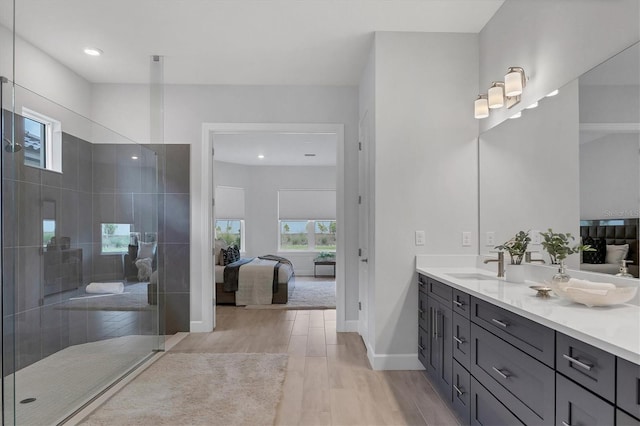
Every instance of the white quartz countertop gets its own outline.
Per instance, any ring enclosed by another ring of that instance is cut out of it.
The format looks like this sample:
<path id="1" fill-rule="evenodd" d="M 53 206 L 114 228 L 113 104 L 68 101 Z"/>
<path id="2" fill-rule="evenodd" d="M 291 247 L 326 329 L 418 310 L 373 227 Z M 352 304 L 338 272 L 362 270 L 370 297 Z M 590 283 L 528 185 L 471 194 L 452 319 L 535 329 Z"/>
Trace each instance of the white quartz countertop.
<path id="1" fill-rule="evenodd" d="M 528 281 L 523 284 L 508 283 L 485 270 L 476 268 L 442 267 L 417 267 L 417 272 L 428 276 L 478 298 L 537 322 L 555 330 L 604 350 L 634 363 L 640 364 L 640 306 L 629 304 L 592 308 L 553 296 L 546 298 L 536 297 L 536 292 L 528 287 L 542 283 Z M 481 274 L 492 279 L 457 278 L 449 274 L 466 274 Z"/>

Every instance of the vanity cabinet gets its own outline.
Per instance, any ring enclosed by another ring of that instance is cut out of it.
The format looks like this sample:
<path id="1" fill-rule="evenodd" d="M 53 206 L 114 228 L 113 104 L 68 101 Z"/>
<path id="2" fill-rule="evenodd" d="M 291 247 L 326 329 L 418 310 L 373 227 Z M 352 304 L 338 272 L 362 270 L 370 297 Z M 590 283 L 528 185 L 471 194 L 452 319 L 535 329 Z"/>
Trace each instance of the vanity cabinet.
<path id="1" fill-rule="evenodd" d="M 419 275 L 419 345 L 418 356 L 435 388 L 449 404 L 463 425 L 599 425 L 619 425 L 640 426 L 640 366 L 567 335 L 426 276 Z"/>

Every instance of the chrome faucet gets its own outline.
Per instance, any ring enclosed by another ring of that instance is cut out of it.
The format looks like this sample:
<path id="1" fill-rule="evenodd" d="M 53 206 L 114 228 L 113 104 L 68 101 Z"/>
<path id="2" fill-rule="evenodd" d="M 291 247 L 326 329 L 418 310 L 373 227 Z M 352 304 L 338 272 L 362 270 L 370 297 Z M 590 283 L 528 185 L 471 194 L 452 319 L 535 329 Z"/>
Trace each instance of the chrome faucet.
<path id="1" fill-rule="evenodd" d="M 504 277 L 504 252 L 500 251 L 499 253 L 498 251 L 498 258 L 486 258 L 484 261 L 485 265 L 491 262 L 498 262 L 498 270 L 497 277 L 500 278 Z"/>
<path id="2" fill-rule="evenodd" d="M 543 264 L 546 263 L 544 259 L 532 259 L 531 254 L 532 256 L 532 252 L 527 251 L 525 254 L 525 262 L 527 263 L 531 263 L 538 262 Z"/>

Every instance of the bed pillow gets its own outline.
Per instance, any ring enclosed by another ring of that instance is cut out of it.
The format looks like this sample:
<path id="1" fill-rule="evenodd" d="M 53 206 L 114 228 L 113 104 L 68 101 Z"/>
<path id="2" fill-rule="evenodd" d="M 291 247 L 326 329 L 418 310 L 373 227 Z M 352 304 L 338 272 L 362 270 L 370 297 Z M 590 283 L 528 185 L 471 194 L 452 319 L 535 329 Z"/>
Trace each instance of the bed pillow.
<path id="1" fill-rule="evenodd" d="M 606 259 L 606 263 L 615 264 L 620 264 L 622 260 L 626 258 L 627 253 L 629 249 L 629 244 L 625 244 L 623 245 L 606 245 L 606 252 L 607 250 Z"/>
<path id="2" fill-rule="evenodd" d="M 228 248 L 228 244 L 224 240 L 220 239 L 216 239 L 214 243 L 214 247 L 216 258 L 216 264 L 224 266 L 224 256 L 222 252 L 222 249 L 226 249 Z"/>
<path id="3" fill-rule="evenodd" d="M 150 242 L 150 243 L 138 241 L 138 248 L 137 259 L 153 258 L 155 250 L 156 244 L 155 242 Z"/>
<path id="4" fill-rule="evenodd" d="M 606 249 L 606 240 L 603 238 L 599 238 L 587 237 L 583 240 L 583 244 L 588 245 L 596 251 L 583 251 L 582 254 L 583 259 L 583 263 L 596 264 L 604 264 L 606 259 L 607 250 Z"/>
<path id="5" fill-rule="evenodd" d="M 239 248 L 235 246 L 231 246 L 226 249 L 221 249 L 224 265 L 225 266 L 236 261 L 240 259 L 240 255 Z"/>

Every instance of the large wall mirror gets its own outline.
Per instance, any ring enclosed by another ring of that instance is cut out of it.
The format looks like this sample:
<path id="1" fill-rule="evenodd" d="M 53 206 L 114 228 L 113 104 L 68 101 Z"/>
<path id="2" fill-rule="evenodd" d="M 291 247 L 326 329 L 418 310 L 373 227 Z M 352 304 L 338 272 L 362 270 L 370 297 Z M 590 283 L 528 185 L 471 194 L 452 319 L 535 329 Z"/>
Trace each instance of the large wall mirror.
<path id="1" fill-rule="evenodd" d="M 607 256 L 607 246 L 629 246 L 625 257 L 634 262 L 629 271 L 638 278 L 638 222 L 640 203 L 640 44 L 635 44 L 561 88 L 556 96 L 539 99 L 537 107 L 524 110 L 520 118 L 508 120 L 481 134 L 479 139 L 480 219 L 480 255 L 488 255 L 498 245 L 506 241 L 520 230 L 544 231 L 550 228 L 558 232 L 569 232 L 579 238 L 594 242 L 598 249 L 598 256 L 569 256 L 568 267 L 607 274 L 618 273 L 620 264 L 613 255 L 621 247 L 611 247 Z M 550 261 L 541 246 L 533 244 L 530 249 L 541 252 L 538 256 Z"/>

